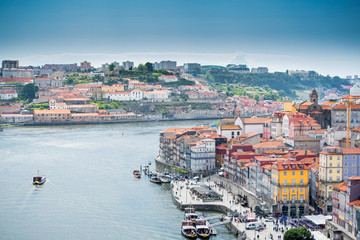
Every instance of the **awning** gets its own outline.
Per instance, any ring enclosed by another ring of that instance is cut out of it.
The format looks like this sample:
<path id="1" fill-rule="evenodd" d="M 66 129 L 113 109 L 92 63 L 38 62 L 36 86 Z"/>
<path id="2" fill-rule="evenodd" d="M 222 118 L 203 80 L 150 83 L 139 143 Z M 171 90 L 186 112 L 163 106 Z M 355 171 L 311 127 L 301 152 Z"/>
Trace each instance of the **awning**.
<path id="1" fill-rule="evenodd" d="M 321 215 L 310 215 L 304 216 L 304 218 L 313 222 L 314 224 L 319 225 L 325 225 L 325 220 L 331 220 L 332 218 L 332 216 L 330 215 L 323 215 L 319 214 Z"/>

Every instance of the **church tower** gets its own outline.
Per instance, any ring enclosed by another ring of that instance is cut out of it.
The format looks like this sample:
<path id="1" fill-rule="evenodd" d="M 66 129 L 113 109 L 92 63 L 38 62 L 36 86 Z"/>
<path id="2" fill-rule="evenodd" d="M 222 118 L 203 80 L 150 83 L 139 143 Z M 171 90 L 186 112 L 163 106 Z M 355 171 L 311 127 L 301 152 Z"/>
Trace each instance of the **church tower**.
<path id="1" fill-rule="evenodd" d="M 318 95 L 316 90 L 314 88 L 312 92 L 310 95 L 310 100 L 313 104 L 314 103 L 318 104 Z"/>

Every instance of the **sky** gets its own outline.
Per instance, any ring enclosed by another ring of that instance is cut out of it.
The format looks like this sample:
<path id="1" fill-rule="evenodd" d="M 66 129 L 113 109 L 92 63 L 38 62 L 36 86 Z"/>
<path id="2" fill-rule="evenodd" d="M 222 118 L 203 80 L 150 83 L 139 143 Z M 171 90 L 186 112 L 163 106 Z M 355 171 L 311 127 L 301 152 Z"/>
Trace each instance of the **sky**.
<path id="1" fill-rule="evenodd" d="M 130 61 L 134 61 L 136 66 L 140 63 L 168 60 L 176 60 L 178 65 L 191 62 L 196 62 L 206 65 L 246 64 L 251 67 L 267 66 L 271 72 L 301 69 L 306 70 L 314 70 L 324 75 L 336 76 L 360 75 L 360 0 L 202 0 L 60 0 L 0 0 L 0 60 L 11 59 L 19 59 L 21 66 L 34 65 L 43 65 L 49 63 L 79 63 L 85 60 L 90 61 L 96 68 L 104 63 Z"/>

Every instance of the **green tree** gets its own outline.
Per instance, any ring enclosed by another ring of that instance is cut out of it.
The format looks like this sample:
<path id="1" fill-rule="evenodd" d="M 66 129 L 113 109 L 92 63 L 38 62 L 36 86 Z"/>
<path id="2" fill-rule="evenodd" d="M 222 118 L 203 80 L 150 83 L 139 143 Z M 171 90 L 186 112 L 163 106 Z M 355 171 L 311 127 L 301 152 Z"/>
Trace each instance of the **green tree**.
<path id="1" fill-rule="evenodd" d="M 111 63 L 109 66 L 109 71 L 114 71 L 115 67 L 114 63 Z"/>
<path id="2" fill-rule="evenodd" d="M 308 229 L 304 227 L 300 228 L 294 228 L 289 230 L 285 232 L 283 240 L 314 240 L 314 237 Z"/>
<path id="3" fill-rule="evenodd" d="M 20 99 L 24 100 L 28 100 L 30 103 L 35 97 L 35 93 L 36 93 L 38 89 L 39 88 L 32 83 L 30 83 L 23 86 L 20 91 Z"/>
<path id="4" fill-rule="evenodd" d="M 145 65 L 146 68 L 148 72 L 153 72 L 154 68 L 153 70 L 153 64 L 149 62 L 148 61 Z"/>
<path id="5" fill-rule="evenodd" d="M 139 64 L 137 70 L 137 71 L 142 72 L 146 72 L 147 70 L 146 66 L 142 64 Z"/>

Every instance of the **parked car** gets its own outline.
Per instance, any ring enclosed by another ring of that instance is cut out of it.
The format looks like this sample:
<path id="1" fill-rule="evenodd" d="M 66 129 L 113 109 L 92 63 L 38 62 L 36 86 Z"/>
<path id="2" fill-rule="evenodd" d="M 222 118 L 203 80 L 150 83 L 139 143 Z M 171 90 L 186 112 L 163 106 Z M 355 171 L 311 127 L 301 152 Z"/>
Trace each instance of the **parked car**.
<path id="1" fill-rule="evenodd" d="M 260 231 L 257 229 L 264 229 L 264 225 L 260 222 L 251 222 L 249 223 L 244 227 L 248 230 L 254 229 Z"/>
<path id="2" fill-rule="evenodd" d="M 274 220 L 274 218 L 273 217 L 269 217 L 265 219 L 265 222 L 273 222 Z"/>

